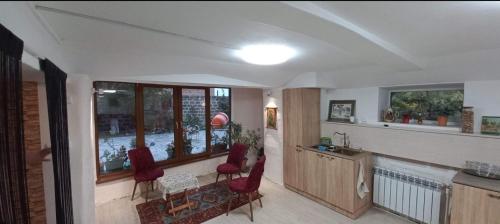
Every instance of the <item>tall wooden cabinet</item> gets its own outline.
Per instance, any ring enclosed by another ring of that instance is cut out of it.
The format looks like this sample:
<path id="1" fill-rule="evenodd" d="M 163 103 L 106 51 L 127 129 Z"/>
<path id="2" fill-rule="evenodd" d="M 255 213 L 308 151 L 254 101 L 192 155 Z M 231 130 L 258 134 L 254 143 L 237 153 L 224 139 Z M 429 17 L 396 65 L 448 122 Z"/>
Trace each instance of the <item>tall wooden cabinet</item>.
<path id="1" fill-rule="evenodd" d="M 320 137 L 320 89 L 314 88 L 298 88 L 296 89 L 287 89 L 283 90 L 283 110 L 284 142 L 284 181 L 285 185 L 292 187 L 298 190 L 304 190 L 304 181 L 305 153 L 303 147 L 319 143 Z"/>

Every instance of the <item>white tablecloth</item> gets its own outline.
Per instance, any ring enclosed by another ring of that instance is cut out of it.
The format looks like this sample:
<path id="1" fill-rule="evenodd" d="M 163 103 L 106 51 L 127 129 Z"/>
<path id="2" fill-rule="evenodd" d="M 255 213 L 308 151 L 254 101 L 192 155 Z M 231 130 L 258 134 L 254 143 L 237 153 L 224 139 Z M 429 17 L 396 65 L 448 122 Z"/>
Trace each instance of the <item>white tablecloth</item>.
<path id="1" fill-rule="evenodd" d="M 165 175 L 159 179 L 159 188 L 165 198 L 165 200 L 167 200 L 166 195 L 169 194 L 171 195 L 177 193 L 184 191 L 185 189 L 189 190 L 191 189 L 195 189 L 199 188 L 199 183 L 197 178 L 193 175 L 189 173 L 185 173 L 181 174 L 175 174 Z"/>

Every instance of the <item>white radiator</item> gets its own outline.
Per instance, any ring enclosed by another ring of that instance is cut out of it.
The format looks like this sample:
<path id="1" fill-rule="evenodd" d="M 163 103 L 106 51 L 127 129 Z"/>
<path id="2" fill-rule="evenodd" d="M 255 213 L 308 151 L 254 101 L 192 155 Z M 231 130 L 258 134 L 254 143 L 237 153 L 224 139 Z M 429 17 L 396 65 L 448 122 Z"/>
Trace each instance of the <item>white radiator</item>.
<path id="1" fill-rule="evenodd" d="M 448 199 L 447 201 L 446 185 L 419 177 L 406 174 L 400 172 L 394 171 L 379 167 L 375 167 L 374 171 L 373 202 L 375 205 L 419 223 L 436 224 L 442 224 L 446 222 L 447 207 Z"/>

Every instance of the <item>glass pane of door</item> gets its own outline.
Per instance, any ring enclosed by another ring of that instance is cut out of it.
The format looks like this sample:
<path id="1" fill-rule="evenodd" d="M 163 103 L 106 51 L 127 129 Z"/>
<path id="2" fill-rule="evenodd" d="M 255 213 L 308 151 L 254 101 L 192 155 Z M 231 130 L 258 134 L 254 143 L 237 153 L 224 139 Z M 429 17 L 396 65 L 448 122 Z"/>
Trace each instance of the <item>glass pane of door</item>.
<path id="1" fill-rule="evenodd" d="M 206 134 L 206 114 L 205 93 L 205 89 L 196 89 L 182 88 L 182 125 L 184 154 L 189 155 L 202 153 L 206 152 L 207 147 Z"/>
<path id="2" fill-rule="evenodd" d="M 135 147 L 136 132 L 135 115 L 135 84 L 123 83 L 101 82 L 96 82 L 95 87 L 97 91 L 96 100 L 97 121 L 96 128 L 98 135 L 98 143 L 100 170 L 101 174 L 109 173 L 126 169 L 130 169 L 130 163 L 128 159 L 127 151 Z"/>
<path id="3" fill-rule="evenodd" d="M 210 107 L 211 131 L 211 142 L 212 152 L 223 152 L 229 150 L 230 140 L 230 117 L 231 113 L 230 90 L 229 88 L 210 88 L 210 99 L 211 103 Z"/>
<path id="4" fill-rule="evenodd" d="M 144 128 L 145 146 L 149 147 L 156 162 L 175 158 L 175 126 L 173 88 L 144 87 L 143 91 L 144 113 Z"/>

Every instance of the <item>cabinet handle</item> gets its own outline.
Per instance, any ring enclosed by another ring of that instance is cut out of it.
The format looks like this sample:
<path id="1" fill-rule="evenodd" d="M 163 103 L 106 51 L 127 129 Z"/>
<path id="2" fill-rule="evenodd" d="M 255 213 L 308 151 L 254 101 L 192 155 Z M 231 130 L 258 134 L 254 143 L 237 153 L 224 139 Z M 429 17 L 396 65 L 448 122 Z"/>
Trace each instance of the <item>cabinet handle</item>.
<path id="1" fill-rule="evenodd" d="M 499 196 L 492 194 L 488 194 L 489 197 L 492 198 L 500 200 L 500 196 Z"/>
<path id="2" fill-rule="evenodd" d="M 336 159 L 333 157 L 328 157 L 328 158 L 330 161 Z"/>

